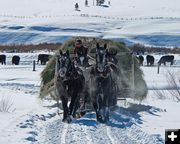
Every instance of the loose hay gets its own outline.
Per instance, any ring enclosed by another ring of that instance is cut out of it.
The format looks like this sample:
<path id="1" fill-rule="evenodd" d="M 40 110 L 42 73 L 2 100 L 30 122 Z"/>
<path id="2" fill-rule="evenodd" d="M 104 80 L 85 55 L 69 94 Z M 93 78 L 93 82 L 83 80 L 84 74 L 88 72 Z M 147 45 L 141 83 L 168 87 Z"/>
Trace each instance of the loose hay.
<path id="1" fill-rule="evenodd" d="M 103 39 L 88 37 L 74 37 L 63 44 L 60 48 L 60 49 L 65 50 L 69 50 L 71 55 L 72 54 L 73 54 L 74 47 L 74 43 L 77 39 L 81 39 L 85 47 L 89 48 L 89 55 L 93 57 L 94 57 L 96 48 L 96 43 L 100 43 L 98 44 L 103 45 L 106 43 L 108 48 L 113 52 L 113 50 L 117 50 L 118 54 L 117 53 L 118 65 L 120 72 L 118 78 L 118 83 L 120 91 L 118 97 L 134 97 L 132 98 L 142 101 L 145 97 L 146 99 L 147 91 L 147 86 L 143 78 L 143 74 L 139 67 L 137 60 L 133 55 L 134 65 L 134 80 L 135 88 L 133 92 L 132 85 L 132 56 L 130 51 L 124 43 L 115 42 L 111 40 L 107 40 Z M 41 83 L 40 98 L 42 99 L 49 95 L 55 99 L 56 99 L 54 94 L 55 94 L 54 84 L 55 64 L 55 54 L 50 60 L 41 74 Z"/>

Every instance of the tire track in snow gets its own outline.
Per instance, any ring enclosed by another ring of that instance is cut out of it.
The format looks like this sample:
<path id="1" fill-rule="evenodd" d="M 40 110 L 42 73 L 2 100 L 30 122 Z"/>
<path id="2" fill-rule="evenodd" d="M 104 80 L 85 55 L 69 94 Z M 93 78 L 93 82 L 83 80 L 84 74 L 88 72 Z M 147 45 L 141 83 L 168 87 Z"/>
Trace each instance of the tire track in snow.
<path id="1" fill-rule="evenodd" d="M 113 139 L 110 135 L 108 131 L 107 133 L 107 125 L 98 123 L 99 124 L 95 127 L 90 127 L 87 132 L 89 135 L 89 139 L 91 139 L 91 142 L 94 144 L 105 144 L 103 143 L 111 144 L 115 144 L 113 143 L 114 141 Z"/>
<path id="2" fill-rule="evenodd" d="M 61 139 L 61 144 L 66 144 L 66 137 L 68 129 L 69 124 L 64 123 L 64 125 L 63 130 L 61 136 L 62 134 Z"/>
<path id="3" fill-rule="evenodd" d="M 93 144 L 92 140 L 88 133 L 87 128 L 85 131 L 86 134 L 87 144 Z"/>
<path id="4" fill-rule="evenodd" d="M 78 119 L 73 122 L 69 124 L 65 123 L 62 122 L 61 118 L 57 120 L 57 119 L 48 124 L 46 128 L 46 131 L 43 137 L 38 137 L 44 139 L 45 138 L 42 143 L 47 144 L 78 144 L 109 144 L 120 144 L 118 143 L 127 144 L 158 144 L 163 144 L 164 140 L 158 135 L 150 135 L 145 132 L 138 126 L 134 124 L 130 125 L 121 121 L 116 121 L 116 119 L 112 118 L 110 120 L 107 124 L 103 124 L 99 123 L 94 119 L 86 117 L 85 117 Z"/>
<path id="5" fill-rule="evenodd" d="M 37 144 L 43 144 L 41 143 L 46 144 L 66 144 L 66 138 L 68 126 L 68 124 L 64 123 L 63 123 L 61 118 L 57 118 L 59 119 L 53 120 L 45 126 L 44 126 L 45 128 L 40 131 L 39 130 L 39 135 Z"/>
<path id="6" fill-rule="evenodd" d="M 115 144 L 115 141 L 112 135 L 111 130 L 109 127 L 110 126 L 106 126 L 107 135 L 109 138 L 112 144 Z"/>
<path id="7" fill-rule="evenodd" d="M 113 137 L 116 138 L 116 141 L 114 141 L 114 144 L 122 143 L 125 144 L 163 144 L 164 142 L 163 140 L 156 135 L 150 135 L 140 129 L 138 126 L 134 125 L 133 126 L 124 128 L 112 127 L 111 128 L 109 127 L 111 130 Z"/>
<path id="8" fill-rule="evenodd" d="M 86 135 L 88 135 L 86 130 L 87 128 L 87 126 L 83 125 L 79 125 L 81 124 L 74 122 L 76 123 L 73 123 L 69 124 L 69 128 L 68 130 L 66 140 L 67 138 L 67 144 L 75 143 L 80 144 L 78 143 L 83 144 L 88 144 L 86 143 L 92 144 L 90 143 L 89 142 L 89 141 L 87 137 L 89 137 Z"/>

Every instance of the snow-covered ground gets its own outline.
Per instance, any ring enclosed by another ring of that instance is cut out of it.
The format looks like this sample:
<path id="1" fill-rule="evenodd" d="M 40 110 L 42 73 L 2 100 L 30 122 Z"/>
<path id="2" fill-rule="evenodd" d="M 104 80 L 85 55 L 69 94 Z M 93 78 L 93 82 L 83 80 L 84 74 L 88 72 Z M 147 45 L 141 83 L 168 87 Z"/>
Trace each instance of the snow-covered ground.
<path id="1" fill-rule="evenodd" d="M 170 46 L 180 46 L 180 0 L 109 0 L 111 5 L 108 4 L 108 0 L 106 0 L 104 6 L 99 6 L 93 5 L 93 0 L 88 0 L 89 4 L 86 8 L 85 4 L 85 0 L 10 0 L 0 0 L 0 44 L 25 43 L 57 42 L 63 42 L 72 36 L 94 36 L 104 38 L 109 38 L 117 40 L 122 40 L 130 44 L 138 42 L 148 45 Z M 79 11 L 75 11 L 74 5 L 77 1 L 79 5 Z"/>
<path id="2" fill-rule="evenodd" d="M 12 104 L 8 113 L 0 112 L 0 144 L 18 144 L 25 143 L 54 144 L 78 143 L 117 144 L 135 144 L 164 143 L 164 135 L 165 129 L 180 128 L 180 116 L 176 113 L 180 105 L 168 92 L 169 87 L 166 73 L 170 70 L 178 76 L 180 69 L 180 55 L 175 55 L 176 65 L 171 67 L 169 66 L 160 68 L 160 74 L 157 74 L 157 65 L 150 67 L 143 66 L 142 68 L 148 87 L 148 97 L 141 104 L 131 99 L 127 99 L 126 103 L 119 102 L 117 107 L 111 114 L 110 121 L 106 124 L 100 124 L 95 119 L 95 114 L 92 112 L 79 119 L 75 120 L 70 124 L 65 124 L 61 122 L 62 116 L 55 115 L 57 110 L 54 106 L 54 102 L 49 100 L 41 101 L 38 99 L 40 84 L 40 74 L 44 67 L 40 65 L 36 65 L 36 72 L 32 71 L 32 61 L 37 59 L 38 53 L 26 53 L 16 54 L 21 56 L 21 61 L 19 66 L 11 65 L 11 58 L 14 53 L 6 53 L 7 57 L 7 65 L 0 65 L 0 103 L 3 99 Z M 88 8 L 84 4 L 84 0 L 0 0 L 0 44 L 23 44 L 49 42 L 63 42 L 73 36 L 92 36 L 104 38 L 110 38 L 118 41 L 122 40 L 129 44 L 138 42 L 148 45 L 154 45 L 171 47 L 174 46 L 180 46 L 180 0 L 110 0 L 110 6 L 107 0 L 103 6 L 99 6 L 93 5 L 93 0 L 89 0 Z M 77 1 L 79 5 L 79 11 L 75 11 L 74 6 Z M 157 90 L 163 90 L 163 96 L 157 96 Z M 160 56 L 156 55 L 156 62 Z"/>
<path id="3" fill-rule="evenodd" d="M 110 115 L 110 121 L 105 124 L 98 123 L 95 118 L 95 113 L 93 112 L 88 113 L 83 117 L 74 121 L 70 124 L 62 123 L 62 115 L 57 115 L 57 110 L 54 106 L 54 101 L 46 100 L 41 102 L 38 98 L 40 83 L 40 72 L 43 70 L 44 66 L 38 65 L 36 67 L 36 72 L 32 71 L 32 66 L 30 62 L 37 59 L 37 53 L 21 53 L 21 57 L 27 60 L 22 61 L 19 66 L 10 65 L 10 61 L 7 65 L 0 65 L 0 87 L 1 85 L 0 94 L 0 102 L 2 99 L 9 100 L 10 105 L 12 103 L 8 113 L 0 112 L 0 144 L 27 144 L 31 143 L 40 144 L 65 144 L 78 143 L 86 144 L 84 143 L 107 144 L 163 144 L 164 142 L 165 129 L 180 128 L 180 115 L 177 114 L 180 104 L 178 101 L 169 94 L 167 90 L 169 86 L 166 80 L 167 78 L 167 71 L 171 71 L 178 74 L 180 70 L 180 65 L 178 62 L 180 59 L 180 55 L 175 55 L 176 65 L 170 67 L 169 65 L 160 67 L 160 73 L 157 75 L 157 66 L 150 67 L 144 66 L 141 67 L 144 73 L 144 77 L 148 86 L 148 95 L 146 99 L 140 103 L 129 98 L 126 102 L 120 101 L 118 103 L 118 107 L 113 110 Z M 156 92 L 159 89 L 164 90 L 163 96 L 158 96 Z M 9 62 L 13 54 L 6 53 L 7 57 Z M 158 55 L 154 55 L 157 62 L 160 56 Z M 28 65 L 26 61 L 29 61 Z"/>

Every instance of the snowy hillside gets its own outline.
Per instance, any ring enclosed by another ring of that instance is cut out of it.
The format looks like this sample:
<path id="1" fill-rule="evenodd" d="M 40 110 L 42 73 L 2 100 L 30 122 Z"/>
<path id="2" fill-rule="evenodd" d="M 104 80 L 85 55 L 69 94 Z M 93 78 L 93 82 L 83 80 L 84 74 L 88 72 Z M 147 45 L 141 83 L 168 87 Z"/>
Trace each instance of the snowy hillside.
<path id="1" fill-rule="evenodd" d="M 88 0 L 88 7 L 85 6 L 85 0 L 15 0 L 1 0 L 1 8 L 0 12 L 1 14 L 5 14 L 21 16 L 41 16 L 52 15 L 74 14 L 79 12 L 74 12 L 74 6 L 76 2 L 78 2 L 80 9 L 81 13 L 83 13 L 95 15 L 112 16 L 125 17 L 125 18 L 130 17 L 153 17 L 151 16 L 158 17 L 179 17 L 180 8 L 179 5 L 179 0 L 170 0 L 172 1 L 166 0 L 109 0 L 110 1 L 110 5 L 108 4 L 108 0 L 106 0 L 105 1 L 104 5 L 110 6 L 108 8 L 106 7 L 99 7 L 95 6 L 96 4 L 96 0 L 94 0 L 94 7 L 93 4 L 93 0 Z"/>
<path id="2" fill-rule="evenodd" d="M 118 40 L 123 40 L 128 43 L 140 42 L 149 45 L 172 46 L 180 46 L 180 6 L 180 1 L 178 0 L 110 0 L 110 6 L 106 0 L 104 6 L 99 6 L 93 5 L 93 0 L 89 0 L 87 8 L 85 5 L 85 0 L 9 0 L 0 0 L 0 44 L 21 43 L 29 43 L 52 42 L 63 42 L 72 36 L 95 36 L 105 38 L 110 38 Z M 77 1 L 79 5 L 79 11 L 75 11 L 74 5 Z"/>

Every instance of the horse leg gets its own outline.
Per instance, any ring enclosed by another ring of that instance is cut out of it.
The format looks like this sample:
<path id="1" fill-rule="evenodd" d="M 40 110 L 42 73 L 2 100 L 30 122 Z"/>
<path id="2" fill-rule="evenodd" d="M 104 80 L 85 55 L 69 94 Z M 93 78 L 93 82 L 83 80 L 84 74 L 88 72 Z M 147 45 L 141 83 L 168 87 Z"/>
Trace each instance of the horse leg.
<path id="1" fill-rule="evenodd" d="M 109 96 L 112 96 L 114 93 L 113 86 L 113 82 L 111 78 L 110 81 L 111 82 L 107 82 L 112 84 L 110 84 L 111 86 L 110 92 L 109 92 L 105 90 L 104 93 L 105 91 L 102 103 L 102 110 L 103 122 L 107 122 L 109 119 L 109 108 L 111 104 L 112 106 L 112 98 Z"/>
<path id="2" fill-rule="evenodd" d="M 76 117 L 76 112 L 79 107 L 80 109 L 80 102 L 78 101 L 80 101 L 79 97 L 77 97 L 74 104 L 74 108 L 72 113 L 73 117 Z M 77 116 L 80 117 L 80 114 Z"/>
<path id="3" fill-rule="evenodd" d="M 93 106 L 95 110 L 96 114 L 96 118 L 98 120 L 96 121 L 103 122 L 101 114 L 99 110 L 97 102 L 93 102 Z"/>
<path id="4" fill-rule="evenodd" d="M 110 97 L 111 96 L 107 95 L 105 97 L 106 100 L 105 101 L 106 103 L 104 109 L 104 122 L 110 121 L 109 120 L 109 113 L 110 101 Z M 113 91 L 112 94 L 113 96 Z"/>
<path id="5" fill-rule="evenodd" d="M 80 103 L 80 108 L 81 112 L 80 110 L 81 117 L 82 116 L 86 114 L 85 108 L 86 108 L 87 99 L 88 95 L 86 91 L 85 90 L 84 95 L 82 101 L 82 106 Z"/>
<path id="6" fill-rule="evenodd" d="M 57 106 L 58 110 L 57 111 L 58 115 L 60 115 L 59 108 L 60 108 L 60 104 L 58 98 L 57 100 Z"/>
<path id="7" fill-rule="evenodd" d="M 73 94 L 71 98 L 71 101 L 69 106 L 70 112 L 69 110 L 69 115 L 72 115 L 73 113 L 73 117 L 75 117 L 75 113 L 74 115 L 75 111 L 74 113 L 75 107 L 77 103 L 76 104 L 77 94 Z"/>
<path id="8" fill-rule="evenodd" d="M 62 99 L 61 97 L 63 109 L 64 113 L 63 111 L 63 120 L 61 121 L 66 122 L 70 123 L 72 121 L 68 115 L 68 110 L 69 112 L 67 104 L 68 102 L 68 98 L 63 97 Z"/>

